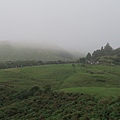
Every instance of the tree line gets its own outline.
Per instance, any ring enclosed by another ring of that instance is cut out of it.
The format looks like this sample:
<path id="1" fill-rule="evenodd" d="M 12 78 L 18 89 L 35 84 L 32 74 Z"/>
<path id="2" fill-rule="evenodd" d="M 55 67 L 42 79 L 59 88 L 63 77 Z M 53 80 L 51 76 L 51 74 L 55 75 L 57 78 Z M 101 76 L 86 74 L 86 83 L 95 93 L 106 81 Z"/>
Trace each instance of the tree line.
<path id="1" fill-rule="evenodd" d="M 54 61 L 40 61 L 42 60 L 37 61 L 33 60 L 35 61 L 24 60 L 26 61 L 10 61 L 0 62 L 0 69 L 14 68 L 22 67 L 33 66 L 47 65 L 50 64 L 65 64 L 72 63 L 75 61 L 64 61 L 60 60 Z"/>
<path id="2" fill-rule="evenodd" d="M 85 58 L 80 58 L 80 61 L 84 63 L 99 63 L 104 64 L 102 63 L 107 64 L 113 64 L 120 65 L 120 48 L 114 49 L 111 47 L 109 43 L 107 43 L 106 46 L 103 47 L 102 45 L 101 49 L 95 50 L 92 54 L 90 53 L 87 54 Z"/>

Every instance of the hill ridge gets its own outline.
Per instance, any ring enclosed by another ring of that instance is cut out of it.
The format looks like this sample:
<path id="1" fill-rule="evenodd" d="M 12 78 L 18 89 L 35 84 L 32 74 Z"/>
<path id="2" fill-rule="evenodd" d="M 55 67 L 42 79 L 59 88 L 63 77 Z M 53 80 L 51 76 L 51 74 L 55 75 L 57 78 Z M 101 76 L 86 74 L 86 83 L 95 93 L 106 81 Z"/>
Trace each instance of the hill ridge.
<path id="1" fill-rule="evenodd" d="M 45 61 L 56 60 L 71 60 L 73 57 L 73 55 L 67 51 L 61 48 L 56 46 L 57 47 L 52 46 L 54 47 L 47 47 L 49 48 L 45 47 L 47 48 L 43 47 L 43 49 L 40 44 L 40 47 L 36 46 L 38 47 L 33 47 L 29 45 L 25 47 L 24 45 L 23 47 L 18 45 L 19 44 L 12 44 L 11 42 L 7 41 L 1 41 L 0 44 L 0 61 L 7 61 L 11 60 L 9 61 L 22 60 L 41 60 Z"/>

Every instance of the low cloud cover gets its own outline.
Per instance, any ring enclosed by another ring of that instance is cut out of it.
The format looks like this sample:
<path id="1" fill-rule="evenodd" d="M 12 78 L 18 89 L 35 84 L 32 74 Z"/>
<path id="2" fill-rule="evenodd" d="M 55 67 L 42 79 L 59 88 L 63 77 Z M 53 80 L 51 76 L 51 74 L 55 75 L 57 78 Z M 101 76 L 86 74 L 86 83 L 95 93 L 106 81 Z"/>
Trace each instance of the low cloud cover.
<path id="1" fill-rule="evenodd" d="M 27 42 L 33 42 L 31 43 L 37 42 L 46 44 L 47 43 L 54 44 L 63 48 L 67 50 L 71 50 L 83 52 L 87 52 L 89 51 L 91 52 L 103 46 L 104 46 L 108 41 L 113 48 L 115 48 L 120 47 L 120 6 L 120 1 L 118 0 L 112 1 L 114 0 L 1 0 L 0 3 L 0 41 L 6 40 L 24 42 L 22 43 L 27 44 Z"/>

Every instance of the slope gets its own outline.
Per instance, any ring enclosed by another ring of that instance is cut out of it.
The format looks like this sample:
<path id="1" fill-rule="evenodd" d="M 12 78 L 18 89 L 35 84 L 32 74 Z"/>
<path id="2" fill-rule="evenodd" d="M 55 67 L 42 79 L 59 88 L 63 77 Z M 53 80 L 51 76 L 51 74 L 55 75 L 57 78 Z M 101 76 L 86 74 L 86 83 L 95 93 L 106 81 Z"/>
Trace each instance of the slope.
<path id="1" fill-rule="evenodd" d="M 50 48 L 38 46 L 36 47 L 32 47 L 28 45 L 29 46 L 20 46 L 17 44 L 12 44 L 11 42 L 7 41 L 3 41 L 1 42 L 0 43 L 0 61 L 13 61 L 20 60 L 18 61 L 23 60 L 41 60 L 45 61 L 56 60 L 69 60 L 73 58 L 72 54 L 65 50 L 61 48 L 55 47 L 52 48 L 51 46 Z"/>

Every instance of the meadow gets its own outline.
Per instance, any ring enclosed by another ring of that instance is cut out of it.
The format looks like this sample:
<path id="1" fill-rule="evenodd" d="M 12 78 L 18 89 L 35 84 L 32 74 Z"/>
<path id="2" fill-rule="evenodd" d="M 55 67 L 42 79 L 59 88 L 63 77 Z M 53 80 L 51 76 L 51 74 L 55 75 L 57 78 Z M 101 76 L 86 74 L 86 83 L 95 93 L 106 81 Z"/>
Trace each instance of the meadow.
<path id="1" fill-rule="evenodd" d="M 119 114 L 120 108 L 120 66 L 101 65 L 67 64 L 57 64 L 55 65 L 46 65 L 26 67 L 17 68 L 3 69 L 0 70 L 0 119 L 3 120 L 120 120 L 120 112 Z"/>
<path id="2" fill-rule="evenodd" d="M 34 86 L 38 86 L 42 89 L 47 84 L 51 85 L 52 90 L 55 91 L 60 91 L 60 90 L 68 92 L 80 92 L 90 94 L 107 96 L 112 95 L 112 96 L 117 95 L 119 95 L 120 89 L 120 66 L 100 65 L 91 65 L 75 64 L 75 72 L 73 67 L 72 64 L 57 64 L 55 65 L 45 65 L 28 67 L 14 68 L 0 70 L 0 85 L 3 85 L 11 88 L 12 89 L 19 91 L 29 89 Z"/>

